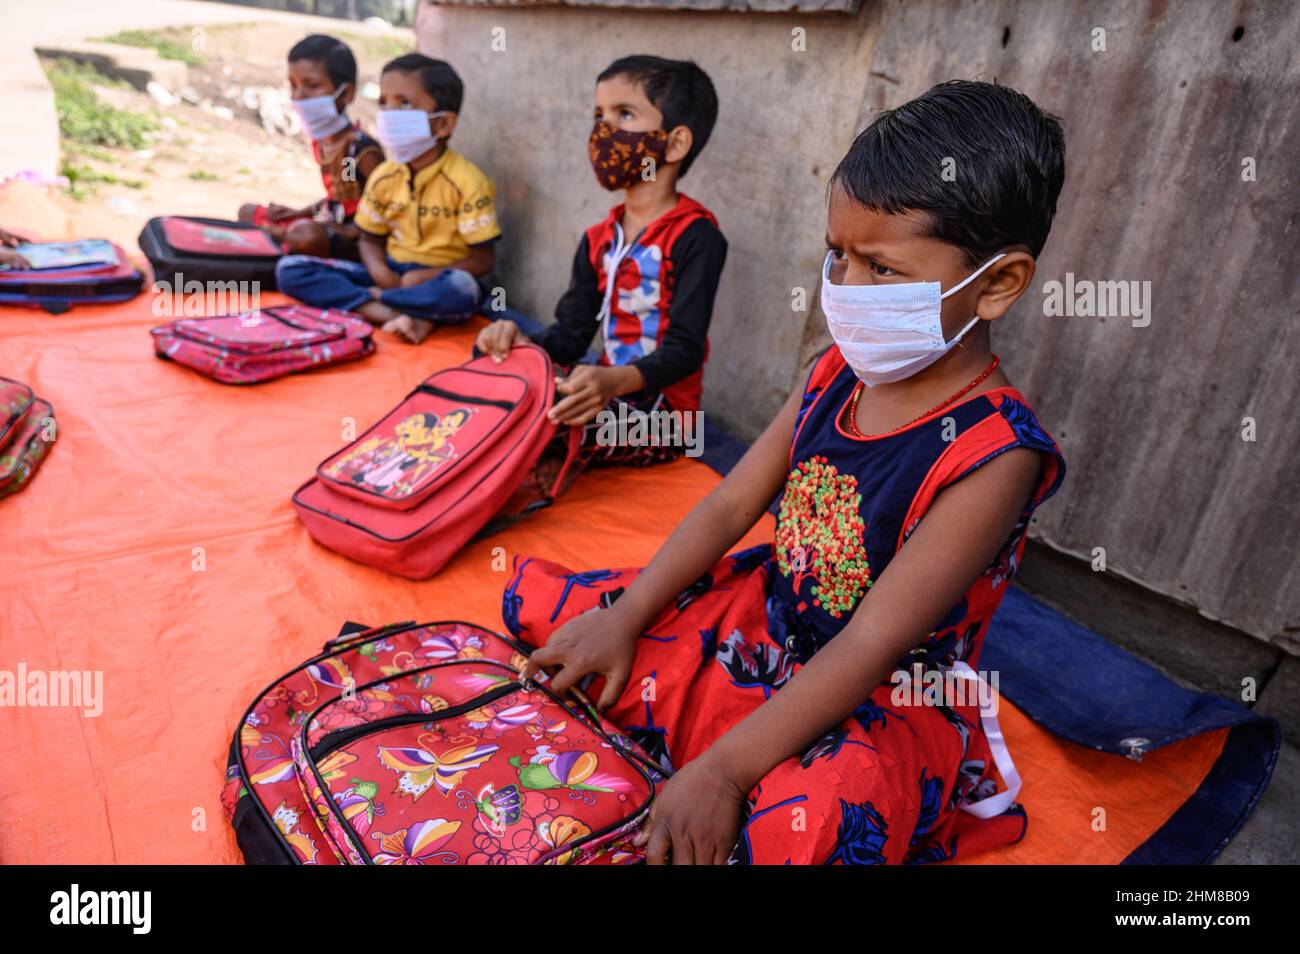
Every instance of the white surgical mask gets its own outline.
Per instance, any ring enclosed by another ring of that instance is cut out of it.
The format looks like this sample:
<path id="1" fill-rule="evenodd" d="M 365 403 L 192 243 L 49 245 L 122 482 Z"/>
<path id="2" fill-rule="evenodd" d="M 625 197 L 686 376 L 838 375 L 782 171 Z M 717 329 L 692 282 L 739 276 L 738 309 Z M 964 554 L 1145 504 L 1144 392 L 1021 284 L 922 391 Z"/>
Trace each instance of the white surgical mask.
<path id="1" fill-rule="evenodd" d="M 999 253 L 958 284 L 943 293 L 939 282 L 925 282 L 871 285 L 837 285 L 830 282 L 831 252 L 824 262 L 821 292 L 821 305 L 827 319 L 828 328 L 846 362 L 867 386 L 894 382 L 908 378 L 934 363 L 952 348 L 980 319 L 975 315 L 951 341 L 945 339 L 941 322 L 941 301 L 957 292 L 1007 253 Z"/>
<path id="2" fill-rule="evenodd" d="M 311 139 L 319 141 L 340 132 L 349 126 L 349 121 L 346 116 L 340 113 L 337 106 L 337 98 L 344 88 L 342 85 L 335 94 L 296 100 L 291 100 L 291 104 L 299 116 L 304 130 Z"/>
<path id="3" fill-rule="evenodd" d="M 444 110 L 430 114 L 417 109 L 381 109 L 377 115 L 376 136 L 383 147 L 386 158 L 399 163 L 406 163 L 435 148 L 439 140 L 431 131 L 430 118 L 446 114 Z"/>

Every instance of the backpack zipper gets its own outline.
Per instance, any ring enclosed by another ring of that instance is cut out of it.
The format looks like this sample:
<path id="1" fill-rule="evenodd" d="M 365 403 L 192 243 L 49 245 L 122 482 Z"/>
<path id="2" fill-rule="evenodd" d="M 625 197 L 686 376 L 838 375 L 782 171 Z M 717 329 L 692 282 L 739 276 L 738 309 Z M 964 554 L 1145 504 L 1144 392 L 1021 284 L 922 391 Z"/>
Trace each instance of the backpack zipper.
<path id="1" fill-rule="evenodd" d="M 388 717 L 372 722 L 337 730 L 324 736 L 307 753 L 312 762 L 323 760 L 326 756 L 360 738 L 393 727 L 439 721 L 453 717 L 483 706 L 522 687 L 516 679 L 501 686 L 483 693 L 470 700 L 451 707 L 433 712 L 408 713 Z M 422 670 L 408 670 L 412 673 Z"/>

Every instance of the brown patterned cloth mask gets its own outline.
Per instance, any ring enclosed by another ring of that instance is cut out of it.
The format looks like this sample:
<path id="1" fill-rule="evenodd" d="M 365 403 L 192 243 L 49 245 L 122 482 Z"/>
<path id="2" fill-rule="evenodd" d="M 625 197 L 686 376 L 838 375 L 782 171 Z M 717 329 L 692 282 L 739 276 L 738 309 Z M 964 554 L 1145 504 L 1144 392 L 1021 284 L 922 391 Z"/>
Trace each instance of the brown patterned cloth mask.
<path id="1" fill-rule="evenodd" d="M 668 144 L 668 134 L 661 130 L 638 132 L 618 130 L 605 120 L 598 120 L 594 125 L 589 141 L 589 155 L 599 183 L 607 190 L 628 189 L 640 181 L 647 159 L 651 160 L 653 169 L 664 161 Z"/>

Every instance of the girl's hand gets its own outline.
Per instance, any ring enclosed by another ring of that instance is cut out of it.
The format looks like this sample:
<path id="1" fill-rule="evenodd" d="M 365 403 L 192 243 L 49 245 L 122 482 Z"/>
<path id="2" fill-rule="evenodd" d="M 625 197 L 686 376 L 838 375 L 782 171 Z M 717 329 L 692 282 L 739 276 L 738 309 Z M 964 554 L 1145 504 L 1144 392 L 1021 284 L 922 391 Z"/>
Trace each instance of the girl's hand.
<path id="1" fill-rule="evenodd" d="M 552 422 L 562 425 L 585 425 L 594 420 L 599 412 L 607 406 L 614 397 L 638 389 L 627 385 L 632 383 L 628 372 L 640 380 L 640 372 L 630 366 L 608 367 L 580 364 L 574 368 L 567 378 L 556 378 L 556 393 L 566 396 L 552 407 L 548 414 Z"/>
<path id="2" fill-rule="evenodd" d="M 0 228 L 0 245 L 8 247 L 15 247 L 27 240 L 2 228 Z"/>
<path id="3" fill-rule="evenodd" d="M 534 651 L 522 671 L 522 678 L 527 681 L 542 668 L 560 667 L 552 675 L 548 685 L 554 693 L 563 694 L 588 674 L 597 673 L 604 677 L 604 686 L 596 706 L 602 711 L 613 705 L 618 699 L 630 677 L 638 632 L 618 611 L 616 606 L 590 610 L 566 623 L 553 633 L 546 645 Z"/>
<path id="4" fill-rule="evenodd" d="M 6 248 L 0 248 L 0 264 L 14 270 L 25 270 L 31 268 L 30 264 L 23 256 L 16 252 Z"/>
<path id="5" fill-rule="evenodd" d="M 652 805 L 650 815 L 633 842 L 637 846 L 646 846 L 646 861 L 650 865 L 726 864 L 736 843 L 740 830 L 745 794 L 707 753 L 687 764 L 664 784 Z"/>
<path id="6" fill-rule="evenodd" d="M 303 210 L 299 210 L 277 203 L 272 203 L 267 206 L 267 219 L 272 222 L 279 222 L 303 216 Z"/>
<path id="7" fill-rule="evenodd" d="M 490 356 L 497 363 L 503 362 L 515 342 L 528 342 L 528 338 L 514 322 L 508 319 L 497 319 L 481 330 L 476 341 L 478 350 Z"/>

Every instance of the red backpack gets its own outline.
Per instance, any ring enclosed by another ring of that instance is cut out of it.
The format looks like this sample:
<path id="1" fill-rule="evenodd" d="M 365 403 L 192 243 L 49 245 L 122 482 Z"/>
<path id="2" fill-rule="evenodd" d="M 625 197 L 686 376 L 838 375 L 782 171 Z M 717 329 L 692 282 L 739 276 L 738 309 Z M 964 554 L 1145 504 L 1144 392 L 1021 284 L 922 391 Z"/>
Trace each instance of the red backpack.
<path id="1" fill-rule="evenodd" d="M 515 511 L 523 498 L 534 497 L 521 511 L 530 512 L 552 502 L 577 457 L 580 430 L 571 427 L 560 435 L 561 457 L 555 477 L 542 480 L 535 495 L 531 486 L 539 459 L 558 432 L 546 415 L 554 400 L 554 370 L 548 354 L 533 344 L 518 344 L 500 365 L 485 356 L 434 374 L 370 429 L 319 465 L 315 476 L 293 494 L 294 507 L 314 540 L 350 558 L 411 579 L 430 578 L 497 515 Z"/>
<path id="2" fill-rule="evenodd" d="M 139 246 L 153 267 L 155 282 L 184 286 L 186 282 L 233 281 L 256 283 L 263 289 L 276 288 L 275 268 L 285 249 L 266 229 L 244 223 L 198 217 L 168 216 L 150 219 L 139 236 Z"/>
<path id="3" fill-rule="evenodd" d="M 258 383 L 294 373 L 365 357 L 375 351 L 370 323 L 351 313 L 294 304 L 204 318 L 185 318 L 151 330 L 157 357 L 178 362 L 222 383 L 235 384 Z"/>
<path id="4" fill-rule="evenodd" d="M 0 378 L 0 498 L 16 493 L 25 487 L 48 453 L 52 441 L 47 439 L 46 430 L 54 421 L 52 405 L 35 396 L 26 384 L 6 378 Z"/>
<path id="5" fill-rule="evenodd" d="M 649 812 L 656 780 L 667 774 L 578 694 L 562 699 L 541 683 L 524 685 L 518 676 L 531 647 L 469 623 L 440 621 L 347 632 L 325 645 L 325 651 L 281 677 L 256 698 L 243 717 L 232 741 L 222 802 L 247 863 L 296 864 L 620 864 L 644 860 L 629 840 Z"/>

